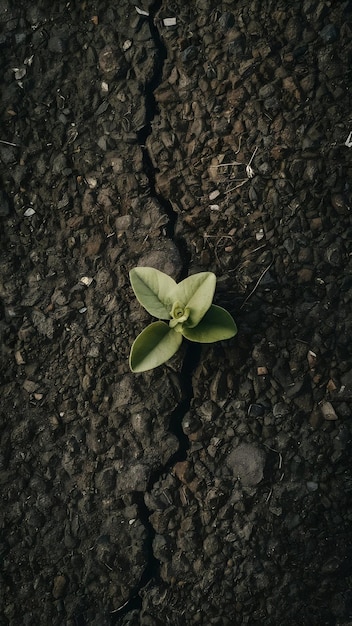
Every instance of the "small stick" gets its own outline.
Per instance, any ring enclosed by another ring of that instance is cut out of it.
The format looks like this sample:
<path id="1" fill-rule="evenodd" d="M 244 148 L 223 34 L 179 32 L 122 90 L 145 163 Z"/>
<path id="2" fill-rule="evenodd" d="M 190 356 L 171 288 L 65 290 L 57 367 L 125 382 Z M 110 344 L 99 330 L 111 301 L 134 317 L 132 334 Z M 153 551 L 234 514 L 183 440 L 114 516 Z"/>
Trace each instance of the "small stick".
<path id="1" fill-rule="evenodd" d="M 231 188 L 224 193 L 227 194 L 234 190 L 235 190 L 242 186 L 250 180 L 249 178 L 246 178 L 234 187 Z"/>
<path id="2" fill-rule="evenodd" d="M 265 501 L 265 503 L 268 503 L 269 499 L 270 500 L 273 490 L 272 488 L 271 488 Z"/>
<path id="3" fill-rule="evenodd" d="M 251 255 L 267 246 L 267 243 L 265 243 L 261 245 L 252 250 L 251 250 L 244 254 L 241 260 L 234 269 L 227 270 L 230 272 L 233 272 L 237 270 L 242 264 L 243 261 Z"/>
<path id="4" fill-rule="evenodd" d="M 258 149 L 258 146 L 256 146 L 254 151 L 251 157 L 249 163 L 248 161 L 247 167 L 250 166 L 253 159 Z"/>
<path id="5" fill-rule="evenodd" d="M 19 146 L 21 145 L 17 144 L 3 140 L 0 140 L 0 143 L 4 143 L 3 144 L 15 147 L 21 147 Z"/>
<path id="6" fill-rule="evenodd" d="M 268 271 L 272 265 L 273 263 L 273 261 L 272 261 L 267 268 L 263 271 L 254 287 L 250 293 L 244 301 L 240 307 L 240 309 L 242 309 L 253 294 L 257 288 L 264 276 Z"/>
<path id="7" fill-rule="evenodd" d="M 239 166 L 244 165 L 244 164 L 240 162 L 235 161 L 233 162 L 223 163 L 216 165 L 210 165 L 211 168 L 216 168 L 228 166 Z"/>

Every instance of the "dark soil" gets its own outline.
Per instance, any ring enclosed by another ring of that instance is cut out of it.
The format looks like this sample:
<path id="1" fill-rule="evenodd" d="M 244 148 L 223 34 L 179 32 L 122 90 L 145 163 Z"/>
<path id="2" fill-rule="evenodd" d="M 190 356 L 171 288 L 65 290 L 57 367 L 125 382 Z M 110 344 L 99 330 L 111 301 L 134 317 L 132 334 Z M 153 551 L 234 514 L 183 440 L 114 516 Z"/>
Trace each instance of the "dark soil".
<path id="1" fill-rule="evenodd" d="M 352 1 L 203 0 L 166 2 L 94 0 L 0 0 L 1 104 L 0 160 L 2 185 L 0 193 L 1 481 L 1 626 L 166 626 L 198 625 L 347 626 L 352 625 L 352 516 L 351 493 L 352 316 L 351 131 Z M 127 273 L 135 265 L 151 265 L 178 279 L 199 271 L 214 271 L 218 279 L 215 301 L 230 310 L 240 329 L 235 339 L 201 348 L 186 344 L 168 364 L 139 376 L 129 372 L 128 357 L 133 338 L 151 320 L 133 296 Z"/>

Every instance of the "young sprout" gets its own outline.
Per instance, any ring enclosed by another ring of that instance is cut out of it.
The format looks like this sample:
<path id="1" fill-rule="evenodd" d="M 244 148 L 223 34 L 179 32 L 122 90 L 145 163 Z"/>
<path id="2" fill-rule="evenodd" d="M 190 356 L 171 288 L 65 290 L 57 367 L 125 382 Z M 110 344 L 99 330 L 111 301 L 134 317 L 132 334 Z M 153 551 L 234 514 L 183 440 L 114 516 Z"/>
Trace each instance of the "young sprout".
<path id="1" fill-rule="evenodd" d="M 152 369 L 162 364 L 172 357 L 180 347 L 183 337 L 191 341 L 203 343 L 209 343 L 233 337 L 237 331 L 236 325 L 232 317 L 224 308 L 212 304 L 216 282 L 215 274 L 211 272 L 202 272 L 188 277 L 177 284 L 171 277 L 156 269 L 149 267 L 138 267 L 130 270 L 130 279 L 133 290 L 140 304 L 153 316 L 160 320 L 152 323 L 140 333 L 133 343 L 130 354 L 129 362 L 131 370 L 136 373 Z"/>

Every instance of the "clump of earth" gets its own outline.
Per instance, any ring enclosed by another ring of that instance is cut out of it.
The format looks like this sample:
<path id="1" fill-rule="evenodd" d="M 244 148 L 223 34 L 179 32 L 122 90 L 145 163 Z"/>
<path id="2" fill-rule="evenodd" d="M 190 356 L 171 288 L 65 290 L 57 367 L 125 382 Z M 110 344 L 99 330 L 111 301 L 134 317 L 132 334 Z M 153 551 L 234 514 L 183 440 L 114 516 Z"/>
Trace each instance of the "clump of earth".
<path id="1" fill-rule="evenodd" d="M 352 141 L 350 89 L 352 3 L 305 0 L 290 3 L 259 0 L 176 2 L 139 0 L 62 2 L 0 0 L 1 97 L 0 176 L 0 318 L 1 340 L 0 448 L 1 516 L 0 623 L 5 626 L 108 626 L 259 625 L 348 626 L 352 623 L 352 519 L 351 496 L 352 309 L 351 186 Z M 187 342 L 167 364 L 138 376 L 129 371 L 128 358 L 132 341 L 151 319 L 135 299 L 127 273 L 137 265 L 154 267 L 179 280 L 199 271 L 213 271 L 217 277 L 215 300 L 235 317 L 239 332 L 232 340 L 200 347 Z"/>

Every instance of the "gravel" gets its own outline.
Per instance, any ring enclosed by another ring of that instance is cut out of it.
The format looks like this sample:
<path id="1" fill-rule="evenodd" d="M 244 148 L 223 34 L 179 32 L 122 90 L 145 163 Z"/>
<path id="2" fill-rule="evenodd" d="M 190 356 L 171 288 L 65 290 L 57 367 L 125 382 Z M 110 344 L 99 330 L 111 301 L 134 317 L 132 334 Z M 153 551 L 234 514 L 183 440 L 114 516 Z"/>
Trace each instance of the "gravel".
<path id="1" fill-rule="evenodd" d="M 351 621 L 351 411 L 352 389 L 351 310 L 351 171 L 349 79 L 351 2 L 328 3 L 317 0 L 300 0 L 292 6 L 267 0 L 175 3 L 140 1 L 137 8 L 126 0 L 59 4 L 49 11 L 46 2 L 0 0 L 2 75 L 0 162 L 3 185 L 0 195 L 0 330 L 2 339 L 0 457 L 2 555 L 0 621 L 4 625 L 128 626 L 260 624 L 271 626 L 347 626 Z M 209 346 L 184 346 L 168 364 L 139 376 L 129 373 L 128 358 L 131 342 L 150 319 L 133 297 L 127 272 L 136 265 L 151 265 L 179 279 L 199 271 L 214 271 L 218 278 L 215 302 L 229 309 L 240 330 L 234 339 Z"/>

